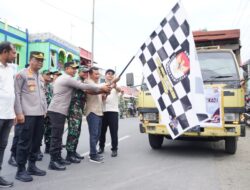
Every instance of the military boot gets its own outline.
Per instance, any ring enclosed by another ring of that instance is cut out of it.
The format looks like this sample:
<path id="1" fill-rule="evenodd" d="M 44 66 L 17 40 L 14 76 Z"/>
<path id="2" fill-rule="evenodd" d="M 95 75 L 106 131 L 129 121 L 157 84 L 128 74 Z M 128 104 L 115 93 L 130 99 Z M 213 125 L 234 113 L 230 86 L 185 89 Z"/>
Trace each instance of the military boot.
<path id="1" fill-rule="evenodd" d="M 16 179 L 21 181 L 24 182 L 29 182 L 33 180 L 32 176 L 28 174 L 24 165 L 18 165 L 18 167 L 17 172 L 15 177 Z"/>
<path id="2" fill-rule="evenodd" d="M 75 151 L 74 154 L 75 157 L 81 160 L 85 159 L 84 158 L 84 156 L 82 156 L 78 153 Z"/>
<path id="3" fill-rule="evenodd" d="M 66 160 L 71 162 L 72 163 L 79 163 L 82 161 L 76 157 L 74 153 L 75 152 L 67 152 Z"/>
<path id="4" fill-rule="evenodd" d="M 61 164 L 59 159 L 60 155 L 56 154 L 55 155 L 51 155 L 51 160 L 49 164 L 49 167 L 47 167 L 51 170 L 53 170 L 62 171 L 66 169 L 65 165 Z"/>
<path id="5" fill-rule="evenodd" d="M 29 163 L 27 171 L 29 175 L 41 176 L 45 176 L 46 175 L 46 171 L 42 170 L 38 168 L 37 167 L 35 164 L 35 162 L 31 161 L 29 161 Z"/>
<path id="6" fill-rule="evenodd" d="M 82 156 L 78 153 L 77 153 L 76 149 L 78 148 L 76 146 L 74 149 L 74 156 L 79 159 L 82 160 L 84 159 L 84 156 Z"/>
<path id="7" fill-rule="evenodd" d="M 59 155 L 58 160 L 61 165 L 70 165 L 71 163 L 71 162 L 65 159 L 60 156 Z"/>

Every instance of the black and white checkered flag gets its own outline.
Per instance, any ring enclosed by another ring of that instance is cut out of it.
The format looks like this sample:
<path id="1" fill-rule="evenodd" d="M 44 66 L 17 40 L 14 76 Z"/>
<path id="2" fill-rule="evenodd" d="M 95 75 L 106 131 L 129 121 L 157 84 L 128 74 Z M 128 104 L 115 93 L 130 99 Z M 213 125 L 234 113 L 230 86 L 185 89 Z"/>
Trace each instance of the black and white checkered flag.
<path id="1" fill-rule="evenodd" d="M 195 126 L 198 126 L 200 121 L 206 118 L 205 109 L 205 99 L 203 91 L 203 84 L 199 65 L 197 59 L 192 33 L 183 8 L 181 3 L 179 1 L 172 9 L 168 16 L 164 18 L 157 29 L 151 34 L 149 39 L 142 45 L 136 56 L 136 60 L 142 63 L 144 77 L 159 110 L 161 115 L 161 122 L 166 125 L 171 136 L 175 138 Z M 197 114 L 195 103 L 195 101 L 199 101 L 201 111 L 201 104 L 202 106 L 201 114 Z"/>

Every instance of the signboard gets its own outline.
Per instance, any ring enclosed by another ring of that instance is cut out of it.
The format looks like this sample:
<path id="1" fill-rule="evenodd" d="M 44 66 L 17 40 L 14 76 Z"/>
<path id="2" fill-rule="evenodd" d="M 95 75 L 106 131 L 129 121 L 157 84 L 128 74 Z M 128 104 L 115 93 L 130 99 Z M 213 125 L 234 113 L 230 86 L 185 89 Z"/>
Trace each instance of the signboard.
<path id="1" fill-rule="evenodd" d="M 222 110 L 223 112 L 222 108 L 221 110 L 222 106 L 221 89 L 219 88 L 205 87 L 205 92 L 206 106 L 206 110 L 209 117 L 209 118 L 202 122 L 201 126 L 204 127 L 222 127 L 222 117 L 223 115 Z"/>

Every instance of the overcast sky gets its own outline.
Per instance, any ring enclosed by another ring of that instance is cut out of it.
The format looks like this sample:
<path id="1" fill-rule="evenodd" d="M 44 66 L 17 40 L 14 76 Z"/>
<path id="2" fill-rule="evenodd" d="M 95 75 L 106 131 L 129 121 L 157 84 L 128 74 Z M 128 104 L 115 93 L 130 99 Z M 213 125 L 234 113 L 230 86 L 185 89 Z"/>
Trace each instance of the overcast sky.
<path id="1" fill-rule="evenodd" d="M 167 15 L 171 7 L 176 0 L 95 0 L 95 30 L 94 53 L 95 60 L 99 66 L 105 69 L 110 68 L 116 69 L 118 73 L 122 70 L 127 63 L 136 53 L 142 44 L 159 24 L 162 19 Z M 77 46 L 80 46 L 91 51 L 91 29 L 93 0 L 21 0 L 0 0 L 0 18 L 7 21 L 12 25 L 28 29 L 30 33 L 37 33 L 50 32 L 68 41 Z M 250 0 L 182 0 L 187 13 L 192 30 L 206 29 L 211 30 L 232 29 L 241 28 L 242 56 L 242 60 L 244 61 L 250 58 L 250 24 L 249 20 L 250 16 Z M 128 72 L 135 71 L 135 77 L 140 77 L 140 72 L 135 65 L 130 65 Z"/>

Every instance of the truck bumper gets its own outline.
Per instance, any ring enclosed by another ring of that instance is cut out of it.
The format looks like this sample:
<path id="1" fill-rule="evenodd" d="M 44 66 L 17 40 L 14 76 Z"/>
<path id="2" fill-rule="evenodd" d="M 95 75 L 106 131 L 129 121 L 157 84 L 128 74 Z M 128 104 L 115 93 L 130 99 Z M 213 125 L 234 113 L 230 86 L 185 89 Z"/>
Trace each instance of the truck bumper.
<path id="1" fill-rule="evenodd" d="M 193 132 L 186 132 L 181 135 L 183 137 L 228 137 L 241 136 L 245 136 L 245 125 L 239 124 L 228 124 L 223 127 L 205 127 L 204 129 L 202 126 L 198 132 L 191 131 Z M 140 131 L 144 133 L 154 134 L 168 136 L 170 135 L 165 125 L 158 124 L 154 123 L 140 123 Z"/>

